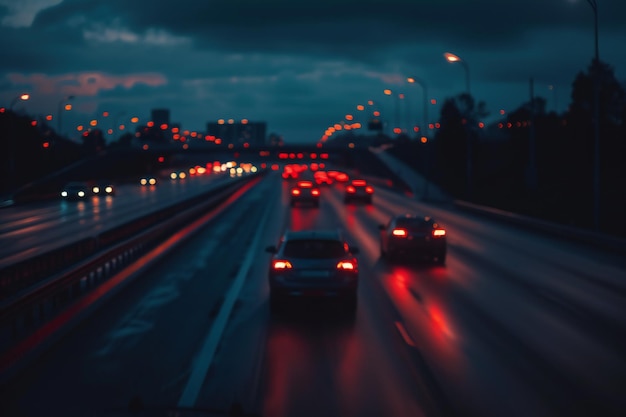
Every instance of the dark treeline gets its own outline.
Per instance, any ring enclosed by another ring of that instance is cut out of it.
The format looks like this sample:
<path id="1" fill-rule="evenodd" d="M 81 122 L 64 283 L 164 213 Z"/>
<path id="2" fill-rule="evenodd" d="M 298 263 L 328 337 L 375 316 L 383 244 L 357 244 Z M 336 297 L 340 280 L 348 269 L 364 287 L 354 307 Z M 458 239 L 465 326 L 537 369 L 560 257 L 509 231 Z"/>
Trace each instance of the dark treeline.
<path id="1" fill-rule="evenodd" d="M 538 217 L 577 227 L 594 228 L 594 170 L 595 166 L 594 91 L 598 91 L 599 113 L 599 203 L 598 230 L 626 237 L 626 88 L 616 80 L 612 68 L 604 63 L 592 64 L 587 71 L 579 73 L 572 84 L 571 102 L 567 111 L 562 114 L 546 111 L 546 99 L 539 97 L 531 99 L 492 125 L 481 127 L 480 123 L 488 114 L 485 104 L 466 94 L 447 99 L 441 108 L 440 128 L 426 145 L 415 138 L 395 138 L 392 152 L 443 188 L 456 198 Z M 594 90 L 594 82 L 598 83 L 598 89 Z"/>

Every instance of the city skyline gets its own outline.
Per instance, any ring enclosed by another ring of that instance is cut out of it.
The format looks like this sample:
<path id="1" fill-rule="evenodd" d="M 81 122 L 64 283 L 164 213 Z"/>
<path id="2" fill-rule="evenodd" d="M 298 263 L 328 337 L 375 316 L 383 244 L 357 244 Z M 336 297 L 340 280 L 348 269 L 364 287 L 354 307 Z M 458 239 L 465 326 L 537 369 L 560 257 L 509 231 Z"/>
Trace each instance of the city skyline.
<path id="1" fill-rule="evenodd" d="M 8 107 L 17 94 L 30 93 L 29 101 L 15 103 L 15 110 L 42 116 L 51 115 L 54 128 L 62 117 L 63 133 L 79 136 L 76 127 L 97 119 L 104 130 L 123 124 L 129 127 L 134 116 L 141 125 L 149 120 L 152 108 L 169 108 L 172 121 L 187 130 L 204 132 L 208 123 L 229 119 L 267 122 L 268 133 L 282 134 L 286 142 L 312 142 L 320 139 L 327 127 L 343 121 L 347 114 L 364 123 L 368 110 L 380 110 L 386 120 L 405 129 L 422 124 L 423 90 L 405 80 L 414 75 L 428 86 L 429 122 L 435 122 L 444 99 L 467 91 L 471 79 L 471 94 L 476 100 L 485 102 L 492 119 L 523 104 L 529 97 L 529 79 L 534 79 L 534 95 L 546 98 L 548 110 L 565 111 L 570 99 L 571 85 L 578 73 L 586 71 L 594 55 L 594 11 L 588 1 L 556 0 L 548 2 L 536 0 L 514 4 L 483 0 L 470 4 L 460 1 L 317 2 L 313 5 L 281 1 L 195 2 L 103 2 L 43 0 L 16 2 L 0 0 L 0 28 L 4 59 L 0 66 L 0 106 Z M 598 5 L 600 59 L 612 66 L 619 81 L 626 80 L 626 61 L 622 45 L 626 44 L 625 2 L 603 0 Z M 458 55 L 464 64 L 446 62 L 445 51 Z M 61 110 L 66 101 L 72 105 L 71 111 Z M 366 105 L 366 111 L 357 111 L 357 105 Z"/>

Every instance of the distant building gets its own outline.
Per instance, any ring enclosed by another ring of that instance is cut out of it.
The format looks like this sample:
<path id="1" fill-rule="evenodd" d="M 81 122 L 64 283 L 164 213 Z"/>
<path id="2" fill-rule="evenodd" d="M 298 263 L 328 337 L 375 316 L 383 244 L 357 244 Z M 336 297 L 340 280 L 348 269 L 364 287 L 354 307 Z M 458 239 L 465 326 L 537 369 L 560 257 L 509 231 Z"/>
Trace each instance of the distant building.
<path id="1" fill-rule="evenodd" d="M 152 109 L 151 112 L 151 121 L 153 121 L 155 126 L 159 127 L 162 125 L 169 125 L 170 123 L 170 110 L 168 109 Z"/>
<path id="2" fill-rule="evenodd" d="M 226 121 L 211 122 L 207 123 L 207 135 L 213 136 L 221 139 L 223 144 L 243 145 L 245 143 L 252 145 L 264 145 L 266 142 L 266 122 L 252 122 L 244 120 L 240 122 Z"/>

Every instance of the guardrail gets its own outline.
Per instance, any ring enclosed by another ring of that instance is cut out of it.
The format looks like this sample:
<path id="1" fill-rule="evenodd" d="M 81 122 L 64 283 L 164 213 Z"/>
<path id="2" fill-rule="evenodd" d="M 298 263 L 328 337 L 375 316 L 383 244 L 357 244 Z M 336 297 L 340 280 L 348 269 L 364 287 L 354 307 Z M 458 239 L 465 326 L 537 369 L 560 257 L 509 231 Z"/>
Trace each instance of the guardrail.
<path id="1" fill-rule="evenodd" d="M 37 262 L 26 262 L 21 266 L 26 268 L 31 264 L 29 274 L 19 270 L 6 280 L 16 280 L 11 288 L 14 292 L 6 295 L 0 302 L 0 352 L 4 350 L 39 327 L 57 314 L 72 301 L 94 288 L 153 248 L 194 219 L 214 208 L 226 200 L 235 192 L 254 180 L 258 180 L 265 172 L 260 172 L 225 183 L 213 188 L 206 193 L 177 203 L 124 225 L 103 232 L 93 237 L 67 246 L 45 255 Z M 17 280 L 26 276 L 39 278 L 26 280 L 29 286 Z M 61 269 L 51 274 L 50 268 Z M 58 263 L 54 261 L 55 257 L 59 259 Z"/>
<path id="2" fill-rule="evenodd" d="M 545 233 L 570 240 L 588 244 L 610 251 L 622 254 L 626 254 L 626 239 L 560 224 L 533 217 L 484 206 L 460 200 L 453 200 L 454 206 L 467 211 L 503 221 L 526 228 Z"/>

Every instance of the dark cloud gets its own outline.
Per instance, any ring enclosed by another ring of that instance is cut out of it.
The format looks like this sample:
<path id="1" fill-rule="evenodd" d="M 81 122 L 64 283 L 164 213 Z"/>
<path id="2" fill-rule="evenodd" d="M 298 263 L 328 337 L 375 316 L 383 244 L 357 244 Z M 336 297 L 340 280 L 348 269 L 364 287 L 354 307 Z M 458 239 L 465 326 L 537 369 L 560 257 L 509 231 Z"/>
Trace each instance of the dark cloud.
<path id="1" fill-rule="evenodd" d="M 463 68 L 444 62 L 443 51 L 459 53 L 471 68 L 472 92 L 492 108 L 515 106 L 526 98 L 529 78 L 537 79 L 538 91 L 548 84 L 558 86 L 562 105 L 576 73 L 586 69 L 593 55 L 593 14 L 587 0 L 385 0 L 320 0 L 312 3 L 292 0 L 226 0 L 218 1 L 176 0 L 67 0 L 39 12 L 30 26 L 1 26 L 0 90 L 8 97 L 19 89 L 45 85 L 48 103 L 40 104 L 55 107 L 58 99 L 79 86 L 87 90 L 83 77 L 90 74 L 101 82 L 83 98 L 85 112 L 96 107 L 145 112 L 154 107 L 171 107 L 173 116 L 193 128 L 203 128 L 208 119 L 222 117 L 264 119 L 283 127 L 295 131 L 307 124 L 315 124 L 320 131 L 354 108 L 355 103 L 372 97 L 388 108 L 393 107 L 380 91 L 387 86 L 407 93 L 415 104 L 421 97 L 421 90 L 407 86 L 404 79 L 409 73 L 427 80 L 431 96 L 440 100 L 464 89 Z M 614 65 L 619 78 L 625 78 L 626 58 L 622 52 L 626 39 L 626 0 L 599 0 L 601 58 Z M 9 17 L 13 9 L 0 6 L 0 20 Z M 28 105 L 35 107 L 37 94 Z M 126 80 L 147 80 L 129 84 Z M 44 81 L 34 79 L 41 73 Z"/>

